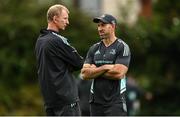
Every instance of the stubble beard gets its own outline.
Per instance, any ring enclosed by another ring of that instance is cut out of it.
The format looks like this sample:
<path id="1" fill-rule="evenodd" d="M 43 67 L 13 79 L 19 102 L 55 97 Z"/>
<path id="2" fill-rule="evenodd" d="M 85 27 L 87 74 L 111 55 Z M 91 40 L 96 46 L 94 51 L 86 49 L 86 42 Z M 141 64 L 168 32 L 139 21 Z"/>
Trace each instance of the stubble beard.
<path id="1" fill-rule="evenodd" d="M 109 37 L 109 35 L 107 34 L 103 34 L 105 35 L 100 35 L 101 40 L 106 39 L 110 38 Z"/>

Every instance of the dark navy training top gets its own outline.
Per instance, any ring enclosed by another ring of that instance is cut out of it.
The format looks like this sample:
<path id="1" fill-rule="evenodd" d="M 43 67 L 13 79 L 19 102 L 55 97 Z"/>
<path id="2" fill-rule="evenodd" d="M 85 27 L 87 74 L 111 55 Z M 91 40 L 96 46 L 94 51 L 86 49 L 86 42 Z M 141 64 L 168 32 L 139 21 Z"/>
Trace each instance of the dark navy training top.
<path id="1" fill-rule="evenodd" d="M 106 64 L 122 64 L 128 67 L 129 67 L 130 59 L 130 50 L 128 46 L 125 42 L 120 39 L 116 39 L 115 42 L 110 45 L 111 46 L 106 47 L 102 41 L 93 45 L 89 50 L 86 57 L 85 63 L 91 64 L 95 64 L 97 67 Z M 124 77 L 123 79 L 119 80 L 112 80 L 104 78 L 101 76 L 97 77 L 99 78 L 93 79 L 93 81 L 91 87 L 91 91 L 90 102 L 98 103 L 103 104 L 110 104 L 119 103 L 123 101 L 125 97 L 126 96 L 122 95 L 126 90 L 126 78 Z"/>

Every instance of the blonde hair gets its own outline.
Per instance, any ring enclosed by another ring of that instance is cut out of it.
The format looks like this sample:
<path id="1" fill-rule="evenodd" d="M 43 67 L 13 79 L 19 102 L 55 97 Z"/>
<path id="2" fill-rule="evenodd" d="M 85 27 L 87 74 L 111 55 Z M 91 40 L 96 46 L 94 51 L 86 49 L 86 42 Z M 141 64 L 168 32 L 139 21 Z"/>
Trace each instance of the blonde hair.
<path id="1" fill-rule="evenodd" d="M 48 21 L 53 21 L 53 17 L 55 16 L 59 16 L 57 15 L 61 14 L 62 10 L 66 10 L 68 14 L 69 12 L 69 11 L 65 6 L 58 4 L 56 4 L 52 6 L 48 9 L 47 14 L 47 21 L 50 22 Z"/>

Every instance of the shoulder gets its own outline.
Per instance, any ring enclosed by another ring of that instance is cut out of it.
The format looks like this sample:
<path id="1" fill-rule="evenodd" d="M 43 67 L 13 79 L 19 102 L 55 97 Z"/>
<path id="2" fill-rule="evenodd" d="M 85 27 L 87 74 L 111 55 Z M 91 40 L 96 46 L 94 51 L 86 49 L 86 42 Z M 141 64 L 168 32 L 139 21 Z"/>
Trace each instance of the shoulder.
<path id="1" fill-rule="evenodd" d="M 89 53 L 93 53 L 98 49 L 101 44 L 101 42 L 100 42 L 93 44 L 89 49 Z"/>
<path id="2" fill-rule="evenodd" d="M 119 47 L 120 46 L 124 48 L 129 48 L 128 44 L 121 39 L 119 39 L 121 38 L 117 39 L 117 43 Z"/>
<path id="3" fill-rule="evenodd" d="M 118 46 L 118 48 L 122 50 L 125 55 L 129 55 L 130 51 L 130 49 L 127 43 L 122 40 L 123 39 L 119 39 L 117 40 Z"/>
<path id="4" fill-rule="evenodd" d="M 99 42 L 94 44 L 89 48 L 94 49 L 95 49 L 99 47 L 101 43 L 102 42 Z"/>
<path id="5" fill-rule="evenodd" d="M 70 45 L 67 40 L 68 40 L 68 39 L 56 33 L 52 32 L 51 31 L 52 38 L 53 36 L 53 41 L 54 41 L 60 44 L 65 44 L 69 46 Z"/>
<path id="6" fill-rule="evenodd" d="M 119 37 L 117 40 L 118 44 L 125 46 L 128 46 L 128 44 L 121 39 Z"/>
<path id="7" fill-rule="evenodd" d="M 53 35 L 54 39 L 58 39 L 58 40 L 63 42 L 68 40 L 64 37 L 56 33 L 52 32 L 51 34 Z"/>

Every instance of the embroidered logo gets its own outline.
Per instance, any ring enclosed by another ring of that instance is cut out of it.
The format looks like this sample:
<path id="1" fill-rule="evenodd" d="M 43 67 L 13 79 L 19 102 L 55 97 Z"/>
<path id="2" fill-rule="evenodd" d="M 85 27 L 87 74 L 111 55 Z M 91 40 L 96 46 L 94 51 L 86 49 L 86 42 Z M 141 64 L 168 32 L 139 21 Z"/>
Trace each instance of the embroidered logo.
<path id="1" fill-rule="evenodd" d="M 115 55 L 116 54 L 116 50 L 115 49 L 111 49 L 110 54 Z"/>

